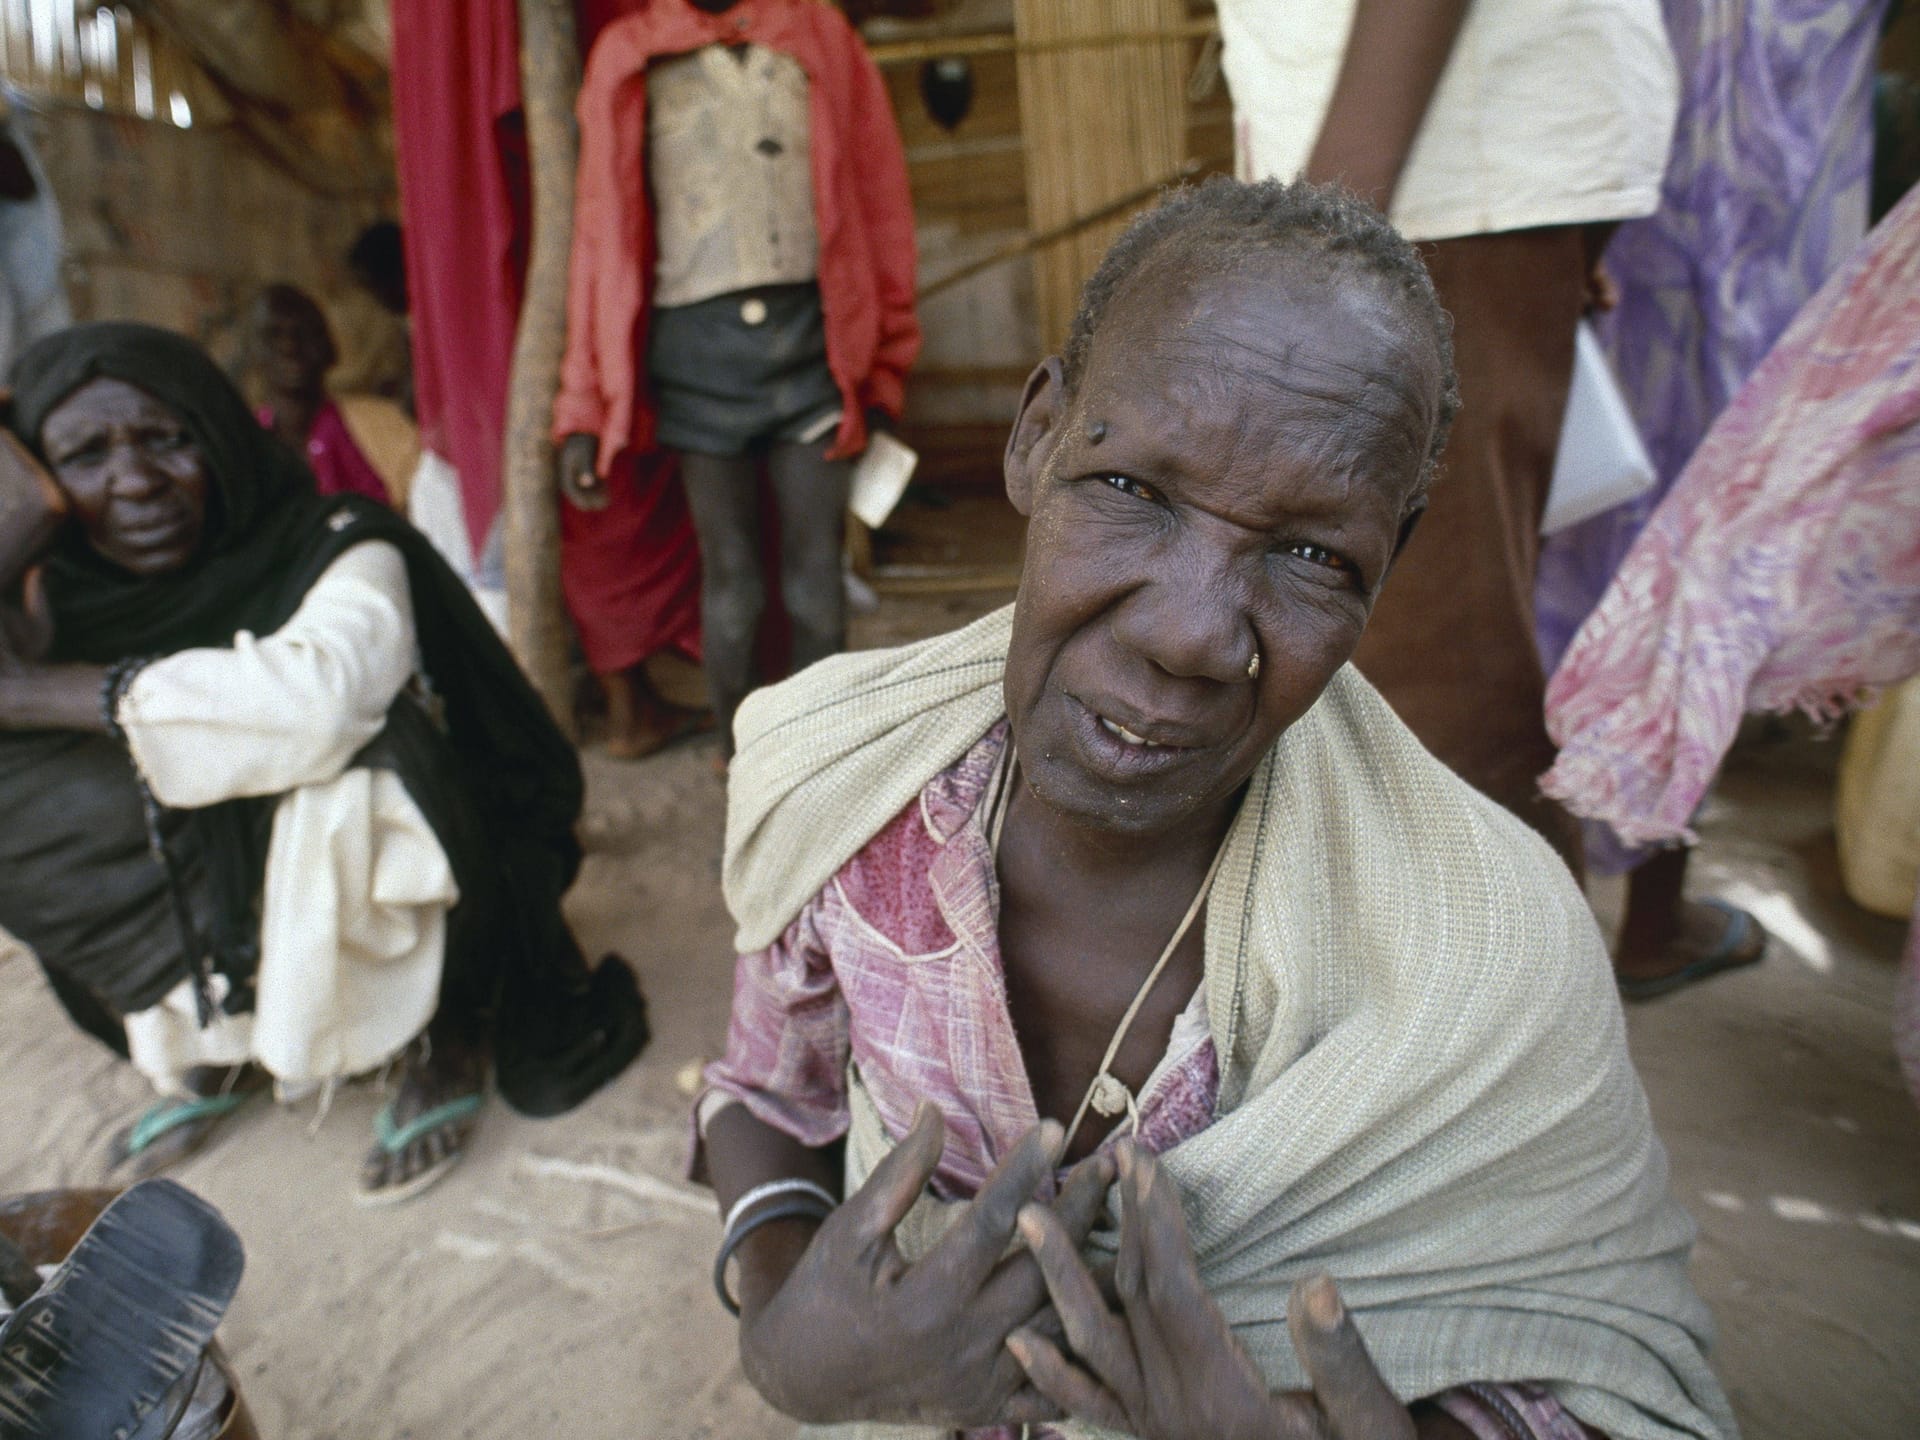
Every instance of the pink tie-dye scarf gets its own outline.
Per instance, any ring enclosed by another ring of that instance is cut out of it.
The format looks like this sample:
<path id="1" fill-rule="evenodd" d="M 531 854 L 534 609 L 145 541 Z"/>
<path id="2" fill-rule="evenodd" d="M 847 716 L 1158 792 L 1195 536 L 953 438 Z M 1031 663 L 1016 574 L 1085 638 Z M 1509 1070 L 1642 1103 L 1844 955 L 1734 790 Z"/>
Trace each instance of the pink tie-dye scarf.
<path id="1" fill-rule="evenodd" d="M 1687 825 L 1721 763 L 1744 712 L 1800 710 L 1827 719 L 1920 670 L 1920 191 L 1915 191 L 1872 232 L 1849 263 L 1817 293 L 1719 418 L 1629 553 L 1600 603 L 1575 638 L 1547 690 L 1548 729 L 1562 750 L 1541 786 L 1579 815 L 1605 822 L 1630 844 L 1694 839 Z"/>

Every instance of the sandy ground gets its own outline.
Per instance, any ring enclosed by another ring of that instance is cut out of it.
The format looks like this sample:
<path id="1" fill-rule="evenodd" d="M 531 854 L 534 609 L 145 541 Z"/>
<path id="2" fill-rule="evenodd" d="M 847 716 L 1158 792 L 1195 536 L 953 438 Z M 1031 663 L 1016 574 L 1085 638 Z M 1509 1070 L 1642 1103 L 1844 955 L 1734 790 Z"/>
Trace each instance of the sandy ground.
<path id="1" fill-rule="evenodd" d="M 248 1244 L 248 1276 L 222 1333 L 268 1440 L 667 1435 L 752 1440 L 791 1433 L 746 1386 L 733 1356 L 732 1325 L 713 1300 L 707 1274 L 719 1230 L 708 1197 L 679 1180 L 686 1142 L 684 1072 L 723 1039 L 732 957 L 717 883 L 723 795 L 698 742 L 637 765 L 588 754 L 590 859 L 569 908 L 589 948 L 631 956 L 650 997 L 657 1040 L 628 1074 L 569 1117 L 533 1123 L 491 1106 L 464 1165 L 440 1187 L 395 1210 L 356 1209 L 351 1184 L 380 1096 L 371 1083 L 343 1089 L 328 1112 L 253 1106 L 178 1176 L 222 1208 Z M 1675 1186 L 1703 1227 L 1696 1274 L 1721 1323 L 1720 1365 L 1750 1440 L 1910 1440 L 1920 1432 L 1920 1117 L 1902 1091 L 1889 1047 L 1890 998 L 1901 927 L 1862 916 L 1837 894 L 1828 815 L 1832 749 L 1791 740 L 1742 751 L 1704 822 L 1700 885 L 1755 906 L 1780 938 L 1763 967 L 1631 1012 L 1632 1041 L 1674 1162 Z M 0 1193 L 96 1181 L 108 1136 L 146 1102 L 139 1079 L 68 1025 L 27 956 L 0 953 Z M 866 641 L 952 625 L 991 596 L 964 601 L 896 600 L 859 628 Z M 1618 887 L 1596 885 L 1603 915 L 1618 903 Z"/>

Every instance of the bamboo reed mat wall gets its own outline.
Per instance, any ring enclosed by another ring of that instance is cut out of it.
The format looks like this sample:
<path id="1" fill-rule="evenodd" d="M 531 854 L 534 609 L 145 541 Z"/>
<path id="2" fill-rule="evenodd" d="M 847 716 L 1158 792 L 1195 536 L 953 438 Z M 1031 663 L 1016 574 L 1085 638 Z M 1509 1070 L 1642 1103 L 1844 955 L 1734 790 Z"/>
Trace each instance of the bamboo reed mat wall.
<path id="1" fill-rule="evenodd" d="M 1018 77 L 1030 226 L 1035 232 L 1058 226 L 1173 172 L 1185 158 L 1187 42 L 1171 40 L 1018 53 Z M 1016 40 L 1021 44 L 1123 34 L 1171 32 L 1188 19 L 1185 0 L 1015 0 Z M 1042 338 L 1051 347 L 1063 342 L 1080 289 L 1129 217 L 1124 215 L 1043 249 L 1033 259 Z"/>

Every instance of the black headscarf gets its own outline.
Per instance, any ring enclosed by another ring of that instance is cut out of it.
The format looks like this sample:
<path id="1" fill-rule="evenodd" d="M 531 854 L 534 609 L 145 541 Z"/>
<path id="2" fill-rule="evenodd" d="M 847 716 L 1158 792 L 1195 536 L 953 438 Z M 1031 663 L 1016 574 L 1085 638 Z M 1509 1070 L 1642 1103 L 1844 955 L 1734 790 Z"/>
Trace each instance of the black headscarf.
<path id="1" fill-rule="evenodd" d="M 569 1108 L 626 1064 L 645 1039 L 644 1005 L 625 965 L 605 964 L 590 975 L 557 907 L 580 861 L 573 830 L 584 796 L 577 756 L 461 582 L 425 539 L 392 510 L 352 496 L 321 497 L 302 459 L 257 423 L 237 389 L 204 352 L 185 337 L 141 324 L 107 323 L 74 327 L 35 344 L 16 360 L 11 376 L 17 430 L 38 454 L 45 419 L 90 379 L 113 377 L 147 392 L 175 412 L 205 459 L 210 481 L 207 523 L 198 552 L 186 566 L 158 577 L 136 577 L 100 557 L 74 528 L 61 537 L 46 566 L 57 659 L 100 663 L 229 644 L 241 629 L 265 636 L 284 624 L 328 565 L 352 545 L 378 540 L 394 545 L 405 558 L 424 675 L 440 717 L 437 727 L 404 695 L 367 760 L 396 770 L 447 850 L 464 898 L 450 921 L 449 967 L 457 931 L 489 951 L 487 1001 L 498 1001 L 496 1068 L 502 1092 L 518 1109 L 546 1114 Z M 220 902 L 215 932 L 255 931 L 260 824 L 239 801 L 208 810 L 200 841 L 211 871 L 245 869 L 252 887 Z"/>
<path id="2" fill-rule="evenodd" d="M 179 649 L 228 644 L 240 628 L 262 633 L 284 622 L 300 597 L 286 595 L 289 565 L 311 550 L 331 502 L 319 495 L 303 460 L 257 422 L 234 385 L 196 344 L 171 332 L 137 324 L 105 323 L 72 327 L 36 343 L 18 358 L 11 373 L 16 427 L 28 447 L 41 455 L 44 422 L 70 395 L 92 380 L 109 377 L 133 385 L 161 401 L 179 418 L 205 460 L 212 484 L 205 532 L 195 560 L 179 570 L 155 577 L 138 578 L 99 556 L 76 529 L 65 534 L 48 563 L 49 597 L 59 621 L 56 658 L 106 663 L 129 656 L 167 654 Z"/>

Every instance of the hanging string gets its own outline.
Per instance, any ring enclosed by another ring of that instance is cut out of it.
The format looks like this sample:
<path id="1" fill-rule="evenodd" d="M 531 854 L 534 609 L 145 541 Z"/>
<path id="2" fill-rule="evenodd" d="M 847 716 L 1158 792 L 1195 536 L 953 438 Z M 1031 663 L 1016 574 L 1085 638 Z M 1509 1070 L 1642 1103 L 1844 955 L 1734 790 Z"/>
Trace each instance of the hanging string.
<path id="1" fill-rule="evenodd" d="M 1138 1130 L 1139 1114 L 1136 1097 L 1112 1072 L 1112 1067 L 1143 1006 L 1207 902 L 1227 849 L 1223 839 L 1181 921 L 1138 989 L 1114 1031 L 1099 1066 L 1066 1131 L 1061 1153 L 1068 1153 L 1089 1109 L 1110 1117 L 1125 1113 L 1132 1130 Z M 1011 738 L 1001 752 L 988 783 L 989 805 L 986 821 L 990 852 L 997 864 L 1017 758 Z"/>

